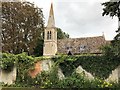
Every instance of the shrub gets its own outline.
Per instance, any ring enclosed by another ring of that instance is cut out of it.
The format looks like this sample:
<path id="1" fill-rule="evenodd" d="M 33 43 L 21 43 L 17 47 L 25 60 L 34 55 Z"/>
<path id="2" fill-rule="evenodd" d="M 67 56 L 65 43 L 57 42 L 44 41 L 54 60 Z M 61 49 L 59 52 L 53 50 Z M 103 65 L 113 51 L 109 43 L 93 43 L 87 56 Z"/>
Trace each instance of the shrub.
<path id="1" fill-rule="evenodd" d="M 9 72 L 12 71 L 13 68 L 16 64 L 17 59 L 15 55 L 13 54 L 2 53 L 2 58 L 0 58 L 1 63 L 0 68 L 4 70 L 5 71 Z"/>
<path id="2" fill-rule="evenodd" d="M 28 72 L 30 69 L 34 69 L 34 62 L 35 64 L 34 59 L 33 57 L 29 56 L 25 53 L 22 53 L 15 56 L 18 58 L 17 65 L 17 78 L 16 82 L 19 82 L 26 83 L 27 79 L 28 76 L 29 78 Z"/>
<path id="3" fill-rule="evenodd" d="M 99 79 L 95 78 L 97 79 L 91 81 L 85 78 L 84 75 L 85 74 L 81 74 L 73 73 L 71 76 L 67 77 L 63 80 L 59 81 L 59 82 L 57 86 L 57 87 L 62 88 L 105 88 L 109 87 L 110 88 L 114 86 L 110 83 L 104 81 L 104 80 Z"/>
<path id="4" fill-rule="evenodd" d="M 40 57 L 34 58 L 30 56 L 29 57 L 26 53 L 18 54 L 19 55 L 7 54 L 3 53 L 3 58 L 1 59 L 2 63 L 1 67 L 5 70 L 9 70 L 9 67 L 13 67 L 15 64 L 17 67 L 17 79 L 13 85 L 9 85 L 12 87 L 12 86 L 19 87 L 32 87 L 49 88 L 96 88 L 113 87 L 119 87 L 119 85 L 115 84 L 108 83 L 101 79 L 105 79 L 110 74 L 112 70 L 116 68 L 119 64 L 118 62 L 112 59 L 108 59 L 104 56 L 95 56 L 90 55 L 84 56 L 63 56 L 54 57 L 51 59 L 55 62 L 53 65 L 52 69 L 48 72 L 42 72 L 35 77 L 36 78 L 31 78 L 28 73 L 28 72 L 30 69 L 34 69 L 34 63 L 38 60 L 42 60 L 46 59 L 44 57 Z M 99 77 L 94 80 L 90 81 L 84 77 L 84 74 L 79 74 L 75 73 L 75 69 L 80 65 L 87 71 L 91 73 L 96 77 Z M 59 80 L 58 75 L 58 67 L 60 67 L 65 75 L 66 76 L 65 79 L 61 80 Z"/>

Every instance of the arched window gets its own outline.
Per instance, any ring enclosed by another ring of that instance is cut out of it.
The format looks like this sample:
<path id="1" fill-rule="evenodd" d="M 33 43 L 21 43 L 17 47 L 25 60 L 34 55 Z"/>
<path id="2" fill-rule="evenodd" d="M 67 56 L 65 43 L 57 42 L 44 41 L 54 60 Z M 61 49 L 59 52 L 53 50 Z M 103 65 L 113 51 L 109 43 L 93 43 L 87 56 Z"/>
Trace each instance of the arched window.
<path id="1" fill-rule="evenodd" d="M 49 34 L 49 39 L 51 39 L 51 30 Z"/>
<path id="2" fill-rule="evenodd" d="M 47 33 L 47 39 L 49 39 L 49 30 Z"/>

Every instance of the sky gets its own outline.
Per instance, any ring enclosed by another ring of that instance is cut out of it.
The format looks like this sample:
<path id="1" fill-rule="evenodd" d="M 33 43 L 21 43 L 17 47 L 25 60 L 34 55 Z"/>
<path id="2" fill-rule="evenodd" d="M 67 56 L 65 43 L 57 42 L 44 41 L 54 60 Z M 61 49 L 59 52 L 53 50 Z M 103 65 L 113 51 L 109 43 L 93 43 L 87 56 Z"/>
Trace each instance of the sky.
<path id="1" fill-rule="evenodd" d="M 104 16 L 103 18 L 102 14 L 103 10 L 102 11 L 103 7 L 101 4 L 102 3 L 110 0 L 25 0 L 34 3 L 37 7 L 42 8 L 45 21 L 45 27 L 47 24 L 49 13 L 51 2 L 53 3 L 54 13 L 56 27 L 58 27 L 62 29 L 62 30 L 70 35 L 70 38 L 76 38 L 87 37 L 102 36 L 104 34 L 106 40 L 112 40 L 116 34 L 115 30 L 116 31 L 118 27 L 118 21 L 117 17 L 112 18 L 108 16 Z"/>

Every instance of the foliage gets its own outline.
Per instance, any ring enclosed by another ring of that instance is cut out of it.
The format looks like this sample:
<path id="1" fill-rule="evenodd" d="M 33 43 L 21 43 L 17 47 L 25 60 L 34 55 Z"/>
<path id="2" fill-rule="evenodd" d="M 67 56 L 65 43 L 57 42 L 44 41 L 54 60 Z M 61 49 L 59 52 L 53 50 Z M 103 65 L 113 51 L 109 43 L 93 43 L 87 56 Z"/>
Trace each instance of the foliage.
<path id="1" fill-rule="evenodd" d="M 36 6 L 32 3 L 26 2 L 2 2 L 2 13 L 1 17 L 2 21 L 2 34 L 1 32 L 3 46 L 2 48 L 3 52 L 7 52 L 11 53 L 18 54 L 22 52 L 28 52 L 28 54 L 32 55 L 35 47 L 36 47 L 37 41 L 40 37 L 41 33 L 43 33 L 44 29 L 43 13 L 42 12 L 41 8 L 35 7 Z"/>
<path id="2" fill-rule="evenodd" d="M 96 77 L 103 79 L 107 78 L 112 71 L 113 70 L 120 64 L 120 62 L 116 60 L 118 58 L 108 58 L 104 56 L 60 56 L 62 57 L 57 57 L 53 59 L 53 60 L 57 62 L 58 66 L 59 65 L 63 72 L 65 76 L 70 76 L 76 68 L 80 65 L 87 71 L 91 73 Z"/>
<path id="3" fill-rule="evenodd" d="M 108 59 L 112 58 L 112 60 L 115 56 L 114 55 L 114 49 L 111 44 L 110 45 L 106 45 L 101 48 L 102 50 L 103 55 Z"/>
<path id="4" fill-rule="evenodd" d="M 90 83 L 92 83 L 90 81 L 84 78 L 84 76 L 79 74 L 73 73 L 71 76 L 67 77 L 59 82 L 58 86 L 61 88 L 86 88 L 90 87 Z"/>
<path id="5" fill-rule="evenodd" d="M 95 80 L 91 80 L 91 81 L 85 78 L 84 75 L 85 74 L 81 74 L 73 73 L 71 76 L 67 77 L 64 79 L 60 81 L 59 82 L 58 87 L 63 88 L 99 88 L 112 87 L 112 84 L 104 81 L 105 80 L 98 79 L 96 78 Z"/>
<path id="6" fill-rule="evenodd" d="M 119 49 L 120 51 L 119 42 L 118 44 L 115 40 L 114 45 L 113 44 L 113 43 L 109 45 L 107 45 L 103 47 L 102 48 L 103 53 L 106 58 L 107 59 L 111 59 L 115 60 L 115 59 L 119 61 L 115 61 L 117 62 L 120 62 L 119 59 L 120 57 L 120 53 Z"/>
<path id="7" fill-rule="evenodd" d="M 120 10 L 119 9 L 120 1 L 117 1 L 113 2 L 109 1 L 109 2 L 102 3 L 102 5 L 104 5 L 103 11 L 102 15 L 104 16 L 105 15 L 110 15 L 111 17 L 115 16 L 120 17 Z"/>
<path id="8" fill-rule="evenodd" d="M 102 15 L 104 15 L 102 16 L 108 15 L 113 18 L 114 17 L 116 16 L 116 18 L 117 16 L 120 23 L 120 1 L 118 0 L 114 2 L 109 1 L 109 2 L 102 3 L 103 7 L 104 6 Z M 120 27 L 119 25 L 117 32 L 116 30 L 117 34 L 114 38 L 114 39 L 111 43 L 111 47 L 109 47 L 110 53 L 114 53 L 112 54 L 114 55 L 110 54 L 112 55 L 111 58 L 112 58 L 113 55 L 117 57 L 118 57 L 117 61 L 118 60 L 120 59 Z M 108 53 L 107 51 L 106 53 Z"/>
<path id="9" fill-rule="evenodd" d="M 96 79 L 91 81 L 84 77 L 84 73 L 78 74 L 73 71 L 79 66 L 77 65 L 81 65 L 84 69 L 88 71 L 88 72 L 95 73 L 95 76 L 102 77 L 107 77 L 111 71 L 112 70 L 118 65 L 118 63 L 108 59 L 106 61 L 105 58 L 107 57 L 99 56 L 66 56 L 61 56 L 52 58 L 55 62 L 53 65 L 51 70 L 47 72 L 44 72 L 44 71 L 39 74 L 34 78 L 33 79 L 30 75 L 29 77 L 28 71 L 31 69 L 34 69 L 34 67 L 32 67 L 36 61 L 40 59 L 45 60 L 43 59 L 47 60 L 43 57 L 38 57 L 34 58 L 30 56 L 29 56 L 25 53 L 20 54 L 16 55 L 3 53 L 3 60 L 5 59 L 7 60 L 3 61 L 5 65 L 5 67 L 8 63 L 7 62 L 12 63 L 16 62 L 15 64 L 17 67 L 17 79 L 15 82 L 15 84 L 9 85 L 10 88 L 11 87 L 32 87 L 49 88 L 99 88 L 112 87 L 116 87 L 120 86 L 114 83 L 108 83 L 103 80 L 96 78 L 94 78 Z M 63 80 L 60 80 L 58 77 L 58 67 L 60 67 L 66 76 Z M 1 85 L 6 86 L 8 86 L 3 84 Z M 13 59 L 8 59 L 11 58 Z"/>
<path id="10" fill-rule="evenodd" d="M 17 68 L 17 78 L 16 83 L 19 82 L 25 82 L 26 78 L 27 76 L 28 78 L 28 72 L 30 69 L 34 69 L 34 65 L 35 61 L 33 57 L 29 56 L 25 53 L 22 53 L 17 55 L 4 53 L 3 52 L 2 57 L 0 60 L 2 64 L 1 64 L 0 68 L 5 71 L 10 72 L 13 68 L 15 65 Z"/>
<path id="11" fill-rule="evenodd" d="M 113 50 L 114 56 L 118 58 L 119 61 L 120 59 L 120 40 L 113 40 L 111 44 L 112 48 L 114 51 Z"/>
<path id="12" fill-rule="evenodd" d="M 15 56 L 18 58 L 17 65 L 17 78 L 16 82 L 23 82 L 23 84 L 26 80 L 26 79 L 29 75 L 28 76 L 28 72 L 30 69 L 34 69 L 34 65 L 35 61 L 34 63 L 34 58 L 30 56 L 29 56 L 25 53 L 21 53 L 23 54 L 19 54 Z"/>
<path id="13" fill-rule="evenodd" d="M 57 39 L 64 39 L 69 38 L 69 34 L 68 34 L 64 32 L 59 28 L 57 28 Z"/>
<path id="14" fill-rule="evenodd" d="M 44 41 L 45 40 L 41 39 L 37 41 L 37 45 L 34 50 L 34 56 L 36 57 L 44 55 L 43 54 L 43 47 Z"/>
<path id="15" fill-rule="evenodd" d="M 43 88 L 58 88 L 57 85 L 59 82 L 58 73 L 57 75 L 58 71 L 58 66 L 54 66 L 54 64 L 51 70 L 52 71 L 46 72 L 42 72 L 41 75 L 42 77 L 40 78 L 42 78 L 40 87 Z"/>
<path id="16" fill-rule="evenodd" d="M 43 71 L 34 78 L 32 78 L 32 77 L 28 75 L 24 75 L 25 78 L 21 80 L 23 81 L 20 81 L 20 77 L 18 81 L 18 78 L 16 82 L 14 83 L 16 84 L 9 85 L 9 87 L 33 87 L 48 88 L 58 88 L 57 85 L 59 80 L 57 74 L 58 67 L 54 67 L 53 65 L 53 69 L 52 67 L 51 71 L 47 71 L 49 72 L 45 71 L 47 72 Z"/>
<path id="17" fill-rule="evenodd" d="M 10 72 L 16 64 L 17 59 L 15 55 L 12 54 L 2 53 L 2 58 L 0 58 L 0 62 L 1 62 L 0 68 L 6 71 Z"/>

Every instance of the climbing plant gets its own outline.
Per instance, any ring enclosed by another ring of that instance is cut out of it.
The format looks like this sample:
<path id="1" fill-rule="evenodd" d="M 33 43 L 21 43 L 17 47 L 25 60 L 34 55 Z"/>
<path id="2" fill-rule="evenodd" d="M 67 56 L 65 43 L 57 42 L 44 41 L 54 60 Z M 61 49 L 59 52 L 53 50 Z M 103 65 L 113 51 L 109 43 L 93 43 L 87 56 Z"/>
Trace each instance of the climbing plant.
<path id="1" fill-rule="evenodd" d="M 113 70 L 117 67 L 120 63 L 118 60 L 114 60 L 117 58 L 112 59 L 114 58 L 109 58 L 109 59 L 103 55 L 101 56 L 90 56 L 92 55 L 88 56 L 88 55 L 86 56 L 62 56 L 54 58 L 53 57 L 54 62 L 55 60 L 56 62 L 62 70 L 65 76 L 70 76 L 75 70 L 79 65 L 81 65 L 83 69 L 84 69 L 92 74 L 96 77 L 104 79 L 107 78 L 112 71 Z"/>
<path id="2" fill-rule="evenodd" d="M 22 82 L 22 83 L 26 82 L 26 79 L 29 75 L 29 73 L 28 73 L 30 69 L 34 69 L 34 65 L 35 61 L 34 63 L 34 58 L 30 56 L 29 56 L 25 53 L 20 54 L 16 55 L 17 59 L 18 59 L 17 64 L 17 78 L 16 82 Z"/>
<path id="3" fill-rule="evenodd" d="M 17 60 L 16 56 L 13 54 L 2 53 L 2 58 L 0 58 L 0 62 L 1 62 L 0 68 L 4 70 L 5 71 L 6 71 L 10 72 L 16 64 Z"/>
<path id="4" fill-rule="evenodd" d="M 15 84 L 9 86 L 22 87 L 31 87 L 50 88 L 69 88 L 92 87 L 113 87 L 111 83 L 108 83 L 101 79 L 103 79 L 107 78 L 111 71 L 115 69 L 120 63 L 113 59 L 109 59 L 104 56 L 94 56 L 90 55 L 78 56 L 68 56 L 66 55 L 53 57 L 52 59 L 54 62 L 54 63 L 51 70 L 47 72 L 42 72 L 39 74 L 34 78 L 30 77 L 28 72 L 30 71 L 28 70 L 34 69 L 34 63 L 38 61 L 39 60 L 43 60 L 47 58 L 43 57 L 35 57 L 29 56 L 25 53 L 23 53 L 16 55 L 3 53 L 2 57 L 4 58 L 0 59 L 2 62 L 1 68 L 5 70 L 13 70 L 9 68 L 11 67 L 12 69 L 14 65 L 15 66 L 17 67 L 17 78 L 15 82 Z M 80 65 L 87 71 L 93 74 L 97 79 L 95 78 L 95 80 L 91 81 L 88 80 L 84 78 L 84 74 L 76 74 L 75 71 L 75 69 Z M 59 66 L 63 72 L 65 76 L 66 77 L 62 80 L 61 81 L 58 77 L 58 70 Z M 98 78 L 100 78 L 99 80 Z"/>

